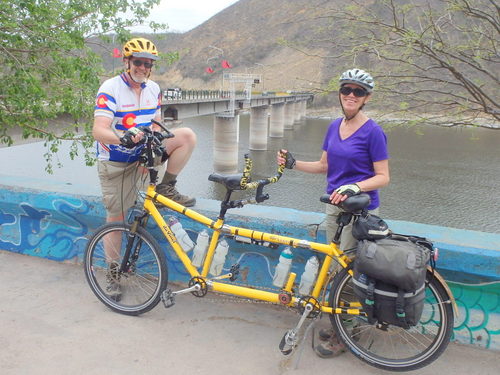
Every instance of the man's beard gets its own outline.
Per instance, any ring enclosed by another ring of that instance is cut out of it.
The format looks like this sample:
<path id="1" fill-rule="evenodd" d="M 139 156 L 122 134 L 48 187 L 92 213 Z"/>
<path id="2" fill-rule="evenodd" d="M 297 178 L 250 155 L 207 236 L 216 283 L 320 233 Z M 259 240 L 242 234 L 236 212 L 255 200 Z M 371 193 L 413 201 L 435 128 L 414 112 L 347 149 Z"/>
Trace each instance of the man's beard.
<path id="1" fill-rule="evenodd" d="M 143 83 L 147 81 L 147 77 L 144 75 L 142 75 L 138 76 L 130 71 L 129 73 L 132 79 L 137 83 Z"/>

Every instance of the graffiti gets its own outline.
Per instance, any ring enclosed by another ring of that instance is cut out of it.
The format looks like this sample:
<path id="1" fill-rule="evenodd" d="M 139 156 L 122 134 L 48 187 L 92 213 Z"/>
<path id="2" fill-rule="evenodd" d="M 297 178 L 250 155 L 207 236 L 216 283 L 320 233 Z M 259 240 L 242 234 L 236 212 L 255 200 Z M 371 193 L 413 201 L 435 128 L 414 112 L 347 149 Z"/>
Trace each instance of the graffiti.
<path id="1" fill-rule="evenodd" d="M 0 210 L 0 249 L 23 254 L 41 256 L 53 260 L 61 261 L 73 258 L 83 251 L 83 247 L 86 240 L 83 236 L 88 233 L 88 227 L 80 218 L 89 211 L 89 205 L 83 201 L 76 203 L 58 198 L 51 202 L 52 208 L 51 212 L 37 208 L 27 202 L 19 203 L 16 215 Z"/>

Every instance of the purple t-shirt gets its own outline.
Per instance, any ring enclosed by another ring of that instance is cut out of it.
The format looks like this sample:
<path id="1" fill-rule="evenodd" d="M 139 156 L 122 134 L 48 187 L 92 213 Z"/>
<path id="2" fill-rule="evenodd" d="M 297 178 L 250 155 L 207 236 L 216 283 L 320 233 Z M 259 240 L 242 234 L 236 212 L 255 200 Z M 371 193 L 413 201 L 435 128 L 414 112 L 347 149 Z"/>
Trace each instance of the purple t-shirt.
<path id="1" fill-rule="evenodd" d="M 328 167 L 327 176 L 327 185 L 326 192 L 330 194 L 339 187 L 346 184 L 350 184 L 362 181 L 374 176 L 373 162 L 385 160 L 389 158 L 387 147 L 387 138 L 381 127 L 374 121 L 370 119 L 366 122 L 353 134 L 349 137 L 343 140 L 340 137 L 339 129 L 343 118 L 335 119 L 329 127 L 325 136 L 323 145 L 323 149 L 327 154 Z M 376 209 L 379 205 L 379 197 L 378 190 L 368 192 L 372 201 L 367 209 Z"/>

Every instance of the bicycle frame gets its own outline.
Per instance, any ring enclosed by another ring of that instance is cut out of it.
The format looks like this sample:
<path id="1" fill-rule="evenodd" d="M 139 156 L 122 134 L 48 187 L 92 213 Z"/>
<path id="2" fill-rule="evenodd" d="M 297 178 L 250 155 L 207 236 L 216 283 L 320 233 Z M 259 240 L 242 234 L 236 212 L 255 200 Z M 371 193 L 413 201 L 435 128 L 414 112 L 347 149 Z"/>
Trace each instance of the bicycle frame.
<path id="1" fill-rule="evenodd" d="M 139 160 L 149 171 L 149 185 L 145 193 L 139 194 L 144 198 L 143 209 L 134 215 L 133 223 L 108 223 L 99 228 L 89 240 L 85 251 L 84 264 L 86 278 L 97 298 L 114 311 L 129 315 L 138 315 L 149 311 L 162 301 L 166 309 L 174 306 L 176 296 L 189 293 L 197 297 L 203 297 L 210 291 L 292 307 L 300 313 L 300 319 L 294 328 L 287 330 L 279 345 L 282 354 L 288 355 L 298 346 L 302 328 L 307 318 L 316 319 L 326 312 L 338 337 L 356 357 L 377 368 L 395 371 L 415 370 L 429 364 L 440 356 L 449 342 L 453 329 L 455 301 L 446 283 L 435 270 L 433 261 L 425 274 L 424 289 L 410 296 L 408 310 L 402 310 L 399 291 L 385 306 L 394 310 L 393 315 L 381 315 L 374 321 L 366 318 L 374 301 L 363 296 L 358 287 L 359 282 L 354 276 L 352 255 L 339 249 L 341 235 L 345 225 L 364 216 L 371 199 L 366 193 L 350 196 L 340 204 L 341 211 L 337 218 L 338 229 L 329 244 L 264 232 L 226 224 L 227 209 L 242 207 L 247 204 L 264 202 L 270 196 L 263 191 L 266 185 L 279 181 L 284 171 L 286 163 L 279 164 L 276 175 L 255 181 L 251 179 L 252 160 L 245 154 L 245 166 L 242 174 L 210 174 L 208 180 L 223 185 L 226 189 L 226 197 L 221 201 L 219 214 L 215 220 L 186 207 L 156 192 L 158 173 L 154 166 L 154 158 L 166 155 L 162 141 L 173 136 L 163 125 L 156 123 L 165 131 L 161 133 L 148 129 L 143 130 L 145 146 Z M 276 249 L 279 245 L 308 250 L 322 257 L 319 272 L 309 295 L 304 295 L 295 288 L 296 273 L 290 272 L 287 280 L 280 279 L 280 288 L 269 289 L 263 286 L 243 285 L 234 282 L 239 274 L 239 263 L 232 265 L 229 272 L 221 274 L 219 261 L 215 272 L 211 269 L 218 252 L 221 236 L 256 245 Z M 199 263 L 197 248 L 195 267 L 179 242 L 175 234 L 156 206 L 157 203 L 209 229 L 212 234 L 205 252 L 203 263 Z M 174 291 L 168 287 L 168 269 L 164 251 L 145 226 L 151 216 L 190 276 L 187 287 Z M 253 198 L 231 200 L 232 192 L 256 190 Z M 394 319 L 404 318 L 407 312 L 413 315 L 412 308 L 417 312 L 419 321 L 398 324 Z M 123 240 L 119 243 L 112 243 L 111 250 L 117 252 L 116 258 L 108 259 L 109 235 Z M 319 200 L 330 205 L 330 195 L 324 194 Z M 332 262 L 336 262 L 343 268 L 332 273 Z M 427 241 L 431 257 L 436 254 L 431 242 Z M 383 297 L 378 308 L 385 308 Z"/>
<path id="2" fill-rule="evenodd" d="M 326 255 L 319 272 L 310 297 L 314 298 L 319 301 L 321 293 L 327 282 L 331 264 L 334 258 L 346 269 L 350 260 L 333 241 L 328 245 L 315 242 L 237 227 L 225 224 L 225 219 L 220 217 L 215 221 L 191 209 L 185 207 L 157 193 L 154 184 L 150 184 L 147 190 L 144 203 L 144 209 L 154 220 L 191 277 L 200 277 L 206 279 L 215 253 L 215 249 L 221 234 L 230 235 L 235 235 L 256 240 L 295 247 L 305 248 Z M 201 272 L 191 264 L 191 260 L 180 246 L 174 234 L 154 204 L 155 200 L 161 203 L 168 208 L 210 228 L 213 232 L 203 265 L 201 267 Z M 279 304 L 280 300 L 280 293 L 272 292 L 219 282 L 211 280 L 206 280 L 214 291 Z M 354 303 L 349 309 L 327 306 L 327 302 L 321 302 L 320 311 L 327 313 L 346 313 L 356 315 L 360 315 L 360 303 Z M 296 275 L 292 272 L 283 290 L 291 294 Z M 293 296 L 287 305 L 295 305 L 300 303 L 300 298 Z M 221 279 L 229 277 L 228 275 L 213 279 Z"/>

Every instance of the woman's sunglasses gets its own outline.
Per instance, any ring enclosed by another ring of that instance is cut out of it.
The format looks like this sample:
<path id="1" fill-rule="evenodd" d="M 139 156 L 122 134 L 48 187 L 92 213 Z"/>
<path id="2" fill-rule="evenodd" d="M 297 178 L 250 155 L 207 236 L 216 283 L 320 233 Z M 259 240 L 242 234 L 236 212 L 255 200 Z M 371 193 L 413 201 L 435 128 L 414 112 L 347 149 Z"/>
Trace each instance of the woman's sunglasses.
<path id="1" fill-rule="evenodd" d="M 143 64 L 146 69 L 149 69 L 153 67 L 153 63 L 147 62 L 145 62 L 141 60 L 132 60 L 132 64 L 137 67 L 141 67 Z"/>
<path id="2" fill-rule="evenodd" d="M 354 88 L 346 86 L 342 86 L 339 91 L 341 94 L 346 96 L 352 93 L 353 93 L 355 97 L 363 97 L 368 95 L 368 93 L 365 89 L 359 88 Z"/>

